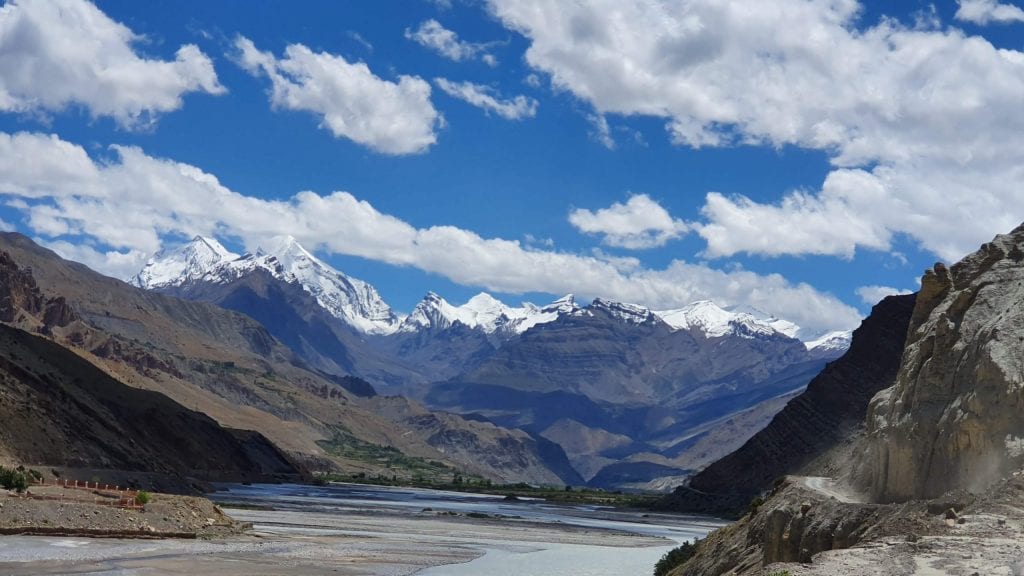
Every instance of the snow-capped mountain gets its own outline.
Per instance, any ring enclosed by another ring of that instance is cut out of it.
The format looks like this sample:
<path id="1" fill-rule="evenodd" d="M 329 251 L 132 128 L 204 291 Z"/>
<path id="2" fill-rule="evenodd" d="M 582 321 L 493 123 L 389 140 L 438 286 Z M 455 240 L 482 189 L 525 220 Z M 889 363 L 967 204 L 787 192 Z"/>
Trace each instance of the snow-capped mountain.
<path id="1" fill-rule="evenodd" d="M 701 300 L 678 309 L 654 312 L 675 330 L 689 330 L 696 329 L 709 338 L 716 338 L 731 334 L 745 335 L 749 337 L 756 335 L 769 336 L 778 332 L 794 338 L 799 328 L 791 323 L 762 319 L 747 311 L 733 311 L 723 308 L 708 300 Z"/>
<path id="2" fill-rule="evenodd" d="M 453 305 L 434 292 L 429 292 L 407 317 L 397 315 L 370 284 L 337 271 L 307 251 L 291 236 L 275 237 L 261 244 L 255 253 L 235 254 L 214 239 L 197 235 L 191 242 L 179 248 L 158 252 L 129 283 L 143 288 L 154 289 L 178 288 L 200 283 L 224 284 L 257 270 L 264 270 L 287 283 L 298 283 L 330 314 L 366 334 L 384 335 L 447 330 L 457 323 L 484 332 L 495 346 L 538 325 L 550 323 L 564 315 L 592 314 L 599 309 L 624 322 L 639 324 L 659 318 L 675 330 L 698 330 L 710 339 L 736 335 L 747 338 L 768 337 L 778 334 L 803 340 L 807 349 L 826 353 L 841 352 L 849 346 L 850 332 L 835 332 L 805 336 L 798 325 L 747 306 L 721 307 L 708 300 L 698 301 L 678 309 L 657 311 L 638 305 L 596 298 L 586 307 L 579 306 L 571 293 L 543 307 L 525 301 L 518 307 L 509 306 L 483 291 L 460 306 Z"/>
<path id="3" fill-rule="evenodd" d="M 831 352 L 843 352 L 849 349 L 852 339 L 852 331 L 832 331 L 812 340 L 806 341 L 805 345 L 809 351 L 814 351 L 826 353 Z"/>
<path id="4" fill-rule="evenodd" d="M 522 333 L 532 327 L 553 321 L 563 314 L 569 314 L 580 310 L 573 295 L 569 294 L 545 306 L 540 307 L 531 303 L 523 303 L 521 307 L 510 307 L 487 293 L 479 293 L 462 306 L 454 306 L 434 292 L 429 292 L 408 317 L 404 319 L 399 328 L 399 332 L 416 332 L 424 330 L 442 330 L 450 328 L 457 322 L 469 328 L 478 329 L 489 335 L 494 335 L 502 339 L 506 339 Z"/>
<path id="5" fill-rule="evenodd" d="M 183 285 L 199 281 L 222 264 L 235 260 L 240 256 L 228 250 L 215 239 L 196 236 L 188 244 L 169 250 L 162 250 L 156 253 L 139 273 L 127 281 L 131 284 L 145 289 L 155 289 Z"/>
<path id="6" fill-rule="evenodd" d="M 729 335 L 736 335 L 749 338 L 779 334 L 802 340 L 807 350 L 822 353 L 839 353 L 848 349 L 853 331 L 837 331 L 805 337 L 801 328 L 792 322 L 784 320 L 750 307 L 740 306 L 723 308 L 708 300 L 702 300 L 679 309 L 653 312 L 675 330 L 697 329 L 709 338 L 717 338 Z"/>
<path id="7" fill-rule="evenodd" d="M 362 332 L 370 334 L 390 334 L 398 329 L 401 320 L 383 300 L 372 285 L 337 271 L 308 252 L 291 236 L 275 237 L 264 243 L 253 253 L 239 255 L 231 252 L 214 239 L 197 236 L 189 243 L 179 248 L 157 253 L 129 283 L 146 289 L 163 289 L 181 287 L 201 282 L 220 284 L 229 282 L 255 270 L 265 270 L 275 277 L 289 283 L 298 283 L 329 313 Z"/>
<path id="8" fill-rule="evenodd" d="M 654 320 L 656 317 L 652 311 L 645 307 L 638 305 L 607 300 L 599 298 L 595 298 L 587 308 L 587 311 L 594 310 L 602 310 L 614 317 L 625 322 L 635 324 L 640 324 Z"/>

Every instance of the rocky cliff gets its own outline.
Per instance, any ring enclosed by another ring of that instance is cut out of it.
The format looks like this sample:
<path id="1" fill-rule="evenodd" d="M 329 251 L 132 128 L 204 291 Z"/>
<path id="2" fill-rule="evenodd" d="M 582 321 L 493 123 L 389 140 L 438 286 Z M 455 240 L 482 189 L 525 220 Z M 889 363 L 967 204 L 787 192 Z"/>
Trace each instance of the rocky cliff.
<path id="1" fill-rule="evenodd" d="M 744 511 L 752 498 L 768 489 L 776 478 L 793 473 L 862 427 L 868 403 L 876 393 L 892 384 L 898 371 L 902 351 L 916 295 L 889 296 L 876 305 L 854 334 L 849 351 L 841 358 L 831 363 L 809 383 L 806 390 L 787 404 L 768 426 L 756 434 L 739 449 L 712 464 L 659 503 L 662 508 L 732 515 Z"/>
<path id="2" fill-rule="evenodd" d="M 954 488 L 982 490 L 1019 463 L 1024 432 L 1024 304 L 1024 225 L 1005 235 L 1001 235 L 951 268 L 938 264 L 924 275 L 896 383 L 873 398 L 867 414 L 868 433 L 855 479 L 877 501 L 895 501 L 935 496 Z"/>
<path id="3" fill-rule="evenodd" d="M 911 314 L 899 367 L 892 385 L 878 392 L 866 406 L 866 430 L 852 442 L 833 447 L 829 455 L 847 454 L 834 468 L 836 478 L 789 477 L 776 485 L 765 501 L 751 503 L 749 514 L 700 543 L 696 556 L 670 574 L 674 576 L 785 573 L 798 575 L 947 573 L 952 574 L 1017 574 L 1024 570 L 1019 543 L 1024 522 L 1024 418 L 1024 229 L 1024 225 L 1005 235 L 1001 235 L 952 267 L 939 264 L 925 274 Z M 853 349 L 830 369 L 849 359 L 851 374 L 870 365 L 871 355 L 854 356 L 859 340 L 855 333 Z M 793 427 L 796 443 L 802 442 L 804 427 Z M 720 471 L 717 482 L 729 482 Z M 817 428 L 812 420 L 805 427 Z"/>

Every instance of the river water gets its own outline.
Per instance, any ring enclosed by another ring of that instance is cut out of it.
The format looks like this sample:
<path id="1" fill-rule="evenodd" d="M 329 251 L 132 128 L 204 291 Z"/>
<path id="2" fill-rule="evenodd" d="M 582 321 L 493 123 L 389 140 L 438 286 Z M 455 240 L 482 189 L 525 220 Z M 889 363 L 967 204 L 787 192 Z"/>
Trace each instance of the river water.
<path id="1" fill-rule="evenodd" d="M 153 574 L 241 576 L 527 576 L 649 576 L 657 559 L 679 543 L 701 537 L 723 523 L 710 518 L 616 510 L 604 507 L 559 505 L 535 499 L 507 501 L 503 497 L 428 490 L 337 484 L 325 487 L 297 485 L 225 485 L 213 496 L 233 518 L 253 523 L 253 530 L 241 535 L 211 540 L 137 540 L 12 536 L 0 537 L 0 574 L 18 576 L 81 574 L 119 576 L 148 576 Z"/>
<path id="2" fill-rule="evenodd" d="M 642 511 L 623 511 L 600 506 L 555 504 L 537 499 L 507 500 L 501 496 L 472 494 L 433 490 L 336 484 L 325 487 L 290 485 L 226 486 L 230 491 L 217 494 L 215 498 L 229 505 L 233 502 L 250 506 L 272 506 L 275 510 L 324 514 L 419 518 L 431 514 L 438 518 L 452 518 L 451 530 L 426 534 L 417 529 L 409 530 L 408 538 L 412 541 L 432 540 L 440 546 L 470 547 L 480 556 L 468 562 L 432 567 L 416 573 L 425 576 L 566 576 L 614 576 L 650 574 L 655 563 L 664 553 L 683 542 L 703 537 L 723 522 L 704 517 L 646 513 Z M 485 514 L 491 520 L 487 525 L 488 530 L 468 528 L 457 520 Z M 582 534 L 586 537 L 563 539 L 551 536 L 551 530 Z M 259 530 L 260 514 L 253 516 Z M 233 510 L 234 517 L 245 513 Z M 508 538 L 502 539 L 503 526 Z"/>

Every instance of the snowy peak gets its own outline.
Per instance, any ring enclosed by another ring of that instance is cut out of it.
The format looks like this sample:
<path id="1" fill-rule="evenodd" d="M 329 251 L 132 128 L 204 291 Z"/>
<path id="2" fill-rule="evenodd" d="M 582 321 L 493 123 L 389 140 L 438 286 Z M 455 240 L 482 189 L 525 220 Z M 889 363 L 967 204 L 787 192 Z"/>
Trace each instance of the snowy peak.
<path id="1" fill-rule="evenodd" d="M 462 321 L 460 310 L 450 304 L 443 298 L 431 291 L 427 293 L 414 309 L 402 322 L 397 331 L 404 332 L 414 332 L 424 330 L 443 330 L 449 328 L 457 322 Z"/>
<path id="2" fill-rule="evenodd" d="M 800 326 L 748 306 L 721 307 L 708 300 L 701 300 L 679 309 L 653 312 L 675 330 L 697 330 L 709 338 L 715 338 L 732 335 L 748 338 L 768 337 L 779 335 L 803 340 L 806 348 L 823 356 L 836 357 L 848 349 L 853 334 L 849 331 L 838 331 L 804 338 Z"/>
<path id="3" fill-rule="evenodd" d="M 728 335 L 737 335 L 750 338 L 778 334 L 794 337 L 799 330 L 795 324 L 759 313 L 762 317 L 758 318 L 754 313 L 745 309 L 733 310 L 723 308 L 708 300 L 701 300 L 679 309 L 655 312 L 664 321 L 675 330 L 697 330 L 709 338 L 716 338 Z"/>
<path id="4" fill-rule="evenodd" d="M 543 307 L 539 307 L 530 303 L 524 303 L 519 307 L 510 307 L 487 293 L 479 293 L 461 306 L 454 306 L 435 293 L 429 292 L 404 321 L 399 329 L 402 332 L 414 332 L 422 330 L 444 330 L 458 322 L 470 328 L 478 329 L 500 341 L 516 336 L 537 325 L 553 321 L 562 315 L 579 310 L 571 294 Z"/>
<path id="5" fill-rule="evenodd" d="M 543 307 L 541 310 L 547 312 L 557 312 L 565 314 L 572 313 L 580 308 L 575 301 L 575 295 L 570 293 L 562 297 Z"/>
<path id="6" fill-rule="evenodd" d="M 139 287 L 151 289 L 163 289 L 186 286 L 195 282 L 226 283 L 258 270 L 265 270 L 274 277 L 289 283 L 297 283 L 317 300 L 318 304 L 331 315 L 342 320 L 361 332 L 375 334 L 393 333 L 398 328 L 399 318 L 381 298 L 374 287 L 363 281 L 346 276 L 315 257 L 292 236 L 279 236 L 262 243 L 255 252 L 240 256 L 229 251 L 214 239 L 196 236 L 190 243 L 177 249 L 158 252 L 130 282 Z"/>
<path id="7" fill-rule="evenodd" d="M 284 236 L 276 236 L 260 244 L 256 253 L 265 256 L 273 256 L 286 269 L 291 269 L 304 263 L 308 265 L 317 265 L 336 274 L 341 274 L 319 260 L 300 245 L 294 237 L 288 235 Z"/>
<path id="8" fill-rule="evenodd" d="M 587 309 L 594 310 L 600 310 L 618 319 L 635 324 L 640 324 L 653 321 L 656 317 L 648 308 L 633 304 L 611 301 L 599 298 L 595 298 Z"/>
<path id="9" fill-rule="evenodd" d="M 129 279 L 129 283 L 138 287 L 152 289 L 179 286 L 200 280 L 211 270 L 222 264 L 237 259 L 238 255 L 231 252 L 216 240 L 197 235 L 189 243 L 174 249 L 157 252 L 137 275 Z"/>
<path id="10" fill-rule="evenodd" d="M 277 236 L 261 244 L 256 254 L 251 256 L 251 262 L 240 267 L 254 266 L 268 270 L 283 280 L 298 283 L 309 293 L 314 296 L 319 304 L 332 315 L 347 322 L 359 331 L 372 334 L 389 334 L 398 329 L 399 318 L 384 301 L 373 286 L 361 280 L 347 276 L 317 258 L 308 251 L 292 236 Z"/>
<path id="11" fill-rule="evenodd" d="M 826 354 L 838 352 L 844 352 L 849 348 L 852 341 L 852 331 L 833 331 L 825 334 L 816 339 L 804 342 L 808 351 L 817 352 Z"/>

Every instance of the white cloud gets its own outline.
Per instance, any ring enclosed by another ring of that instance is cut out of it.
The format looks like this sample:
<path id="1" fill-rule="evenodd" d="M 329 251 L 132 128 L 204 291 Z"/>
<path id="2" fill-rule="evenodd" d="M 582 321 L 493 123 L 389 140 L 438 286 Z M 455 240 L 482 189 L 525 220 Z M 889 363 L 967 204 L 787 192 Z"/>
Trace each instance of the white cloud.
<path id="1" fill-rule="evenodd" d="M 460 40 L 456 32 L 445 28 L 436 19 L 430 19 L 421 23 L 417 30 L 405 29 L 406 38 L 432 50 L 447 58 L 457 62 L 479 58 L 487 65 L 493 67 L 498 64 L 497 58 L 487 51 L 489 44 L 473 43 Z"/>
<path id="2" fill-rule="evenodd" d="M 1012 4 L 998 2 L 994 0 L 958 0 L 959 7 L 955 15 L 956 19 L 980 25 L 986 25 L 990 23 L 1001 23 L 1024 22 L 1024 10 Z"/>
<path id="3" fill-rule="evenodd" d="M 662 246 L 672 239 L 678 238 L 688 231 L 688 225 L 681 220 L 675 219 L 658 203 L 645 194 L 638 194 L 630 197 L 625 204 L 616 202 L 609 207 L 593 211 L 581 208 L 571 211 L 568 218 L 570 223 L 581 232 L 601 235 L 603 243 L 610 246 L 631 249 L 643 249 Z"/>
<path id="4" fill-rule="evenodd" d="M 343 137 L 384 154 L 400 155 L 424 152 L 437 141 L 435 130 L 443 120 L 430 101 L 431 89 L 429 83 L 417 77 L 400 75 L 397 82 L 387 81 L 375 75 L 364 62 L 350 63 L 340 56 L 324 53 L 315 53 L 302 44 L 291 44 L 285 50 L 284 57 L 279 59 L 269 52 L 259 51 L 250 39 L 239 36 L 235 42 L 237 63 L 251 74 L 267 76 L 271 80 L 270 101 L 275 108 L 312 112 L 320 118 L 321 125 L 337 137 Z"/>
<path id="5" fill-rule="evenodd" d="M 368 52 L 372 53 L 374 50 L 374 45 L 370 42 L 358 32 L 353 30 L 348 30 L 345 34 L 355 42 L 361 46 Z"/>
<path id="6" fill-rule="evenodd" d="M 860 319 L 856 310 L 806 284 L 794 284 L 777 274 L 763 275 L 740 269 L 720 270 L 676 260 L 660 271 L 640 267 L 635 259 L 576 254 L 527 246 L 518 241 L 483 237 L 471 231 L 442 225 L 419 229 L 343 191 L 324 195 L 304 190 L 285 200 L 265 200 L 240 194 L 223 186 L 216 177 L 194 166 L 152 157 L 135 147 L 114 147 L 116 158 L 102 162 L 91 160 L 83 148 L 53 136 L 25 133 L 0 135 L 0 194 L 11 198 L 7 205 L 28 215 L 27 226 L 46 242 L 109 273 L 121 274 L 144 255 L 162 248 L 163 238 L 202 234 L 239 239 L 251 249 L 268 236 L 289 233 L 311 248 L 415 268 L 444 276 L 457 283 L 507 293 L 542 292 L 557 294 L 575 292 L 585 297 L 602 296 L 667 309 L 707 297 L 723 304 L 748 304 L 800 323 L 811 332 L 854 327 Z M 63 166 L 59 177 L 50 176 L 50 167 Z M 63 243 L 72 234 L 79 249 Z"/>
<path id="7" fill-rule="evenodd" d="M 0 111 L 23 113 L 58 112 L 75 105 L 83 107 L 93 117 L 110 116 L 124 128 L 139 128 L 155 122 L 157 114 L 179 109 L 182 105 L 182 96 L 188 92 L 224 93 L 210 59 L 193 44 L 179 47 L 173 62 L 141 57 L 131 47 L 141 39 L 125 26 L 112 20 L 91 3 L 84 0 L 10 0 L 0 8 Z"/>
<path id="8" fill-rule="evenodd" d="M 604 115 L 596 114 L 591 114 L 586 117 L 593 129 L 590 134 L 591 138 L 610 150 L 616 149 L 616 143 L 613 137 L 607 120 Z"/>
<path id="9" fill-rule="evenodd" d="M 63 258 L 81 263 L 91 268 L 118 278 L 126 278 L 137 273 L 152 255 L 140 250 L 130 250 L 123 252 L 115 250 L 99 250 L 93 246 L 86 244 L 73 243 L 65 240 L 57 240 L 51 241 L 44 238 L 35 238 L 36 242 L 52 250 Z"/>
<path id="10" fill-rule="evenodd" d="M 496 96 L 494 90 L 490 87 L 469 82 L 455 82 L 442 78 L 435 78 L 435 82 L 439 88 L 447 94 L 489 112 L 493 112 L 506 119 L 515 120 L 535 117 L 538 106 L 537 100 L 522 95 L 518 95 L 510 99 L 502 99 Z"/>
<path id="11" fill-rule="evenodd" d="M 924 18 L 909 26 L 887 17 L 866 28 L 858 28 L 862 5 L 855 0 L 695 0 L 684 2 L 594 0 L 586 3 L 537 0 L 488 0 L 489 8 L 499 20 L 531 41 L 525 60 L 550 77 L 553 88 L 568 91 L 593 106 L 597 114 L 643 115 L 664 118 L 672 141 L 690 147 L 746 145 L 793 146 L 826 152 L 835 170 L 816 191 L 763 190 L 777 200 L 760 202 L 721 194 L 708 195 L 702 234 L 709 243 L 707 254 L 721 256 L 744 252 L 769 255 L 817 253 L 850 256 L 857 248 L 888 250 L 895 235 L 905 235 L 945 259 L 956 259 L 991 237 L 1024 221 L 1024 106 L 1024 52 L 997 48 L 985 39 L 953 28 L 933 28 Z M 847 185 L 854 181 L 865 184 L 861 190 Z"/>
<path id="12" fill-rule="evenodd" d="M 873 285 L 864 286 L 858 287 L 855 292 L 865 304 L 872 306 L 876 304 L 887 296 L 910 294 L 913 292 L 905 289 L 899 289 L 887 286 Z"/>

